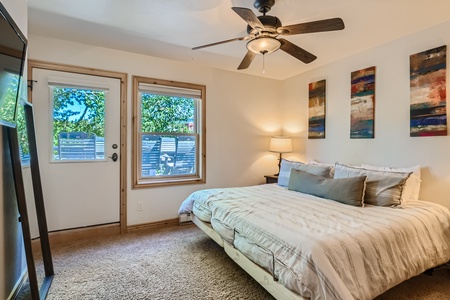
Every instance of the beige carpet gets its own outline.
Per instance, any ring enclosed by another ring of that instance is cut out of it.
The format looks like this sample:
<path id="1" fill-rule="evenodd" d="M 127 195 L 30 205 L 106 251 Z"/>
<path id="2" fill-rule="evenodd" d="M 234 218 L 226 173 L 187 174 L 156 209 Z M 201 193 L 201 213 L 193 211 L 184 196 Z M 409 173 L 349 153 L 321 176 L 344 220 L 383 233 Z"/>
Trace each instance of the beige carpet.
<path id="1" fill-rule="evenodd" d="M 259 300 L 275 299 L 229 258 L 219 246 L 194 225 L 168 227 L 150 231 L 145 231 L 119 236 L 68 244 L 52 249 L 55 275 L 47 300 L 94 299 L 152 299 L 187 299 L 250 299 Z M 450 270 L 439 270 L 433 276 L 421 275 L 401 284 L 377 298 L 377 300 L 393 299 L 397 300 L 416 299 L 426 300 L 439 299 L 450 299 Z M 42 267 L 38 263 L 39 273 L 42 274 Z M 19 299 L 28 299 L 22 293 Z"/>

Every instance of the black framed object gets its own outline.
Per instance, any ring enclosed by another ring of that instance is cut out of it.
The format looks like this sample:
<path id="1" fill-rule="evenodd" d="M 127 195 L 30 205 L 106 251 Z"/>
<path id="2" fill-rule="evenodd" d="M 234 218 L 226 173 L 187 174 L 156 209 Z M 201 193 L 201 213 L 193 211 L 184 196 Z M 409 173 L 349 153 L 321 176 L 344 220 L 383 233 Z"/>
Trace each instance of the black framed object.
<path id="1" fill-rule="evenodd" d="M 6 132 L 10 150 L 10 156 L 13 172 L 15 189 L 16 193 L 19 213 L 20 214 L 19 221 L 21 222 L 28 273 L 30 289 L 31 299 L 36 300 L 45 299 L 53 279 L 54 273 L 49 241 L 48 232 L 40 173 L 38 160 L 34 120 L 32 105 L 28 103 L 24 103 L 25 116 L 28 138 L 30 157 L 30 163 L 37 218 L 38 223 L 41 247 L 45 273 L 45 277 L 39 289 L 37 278 L 34 258 L 32 250 L 32 244 L 28 214 L 25 193 L 25 188 L 23 178 L 18 137 L 17 128 L 9 127 L 4 127 Z"/>
<path id="2" fill-rule="evenodd" d="M 33 108 L 31 103 L 25 102 L 24 104 L 25 118 L 28 138 L 30 157 L 30 164 L 35 202 L 41 248 L 43 259 L 45 273 L 45 277 L 40 290 L 40 299 L 45 299 L 51 284 L 54 275 L 54 271 L 49 240 L 47 222 L 45 211 L 43 192 L 39 166 L 37 146 L 36 136 L 34 122 Z"/>
<path id="3" fill-rule="evenodd" d="M 27 44 L 27 40 L 5 8 L 0 2 L 0 124 L 6 126 L 15 127 L 15 123 L 17 106 L 18 101 L 25 61 Z"/>

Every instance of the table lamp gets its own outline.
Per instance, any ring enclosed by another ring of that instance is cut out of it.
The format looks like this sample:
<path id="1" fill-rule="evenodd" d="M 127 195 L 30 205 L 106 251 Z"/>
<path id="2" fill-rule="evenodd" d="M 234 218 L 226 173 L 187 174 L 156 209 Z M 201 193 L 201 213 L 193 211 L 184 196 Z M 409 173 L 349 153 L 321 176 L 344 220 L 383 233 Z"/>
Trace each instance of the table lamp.
<path id="1" fill-rule="evenodd" d="M 277 153 L 279 153 L 279 164 L 278 162 L 279 172 L 274 176 L 278 176 L 281 168 L 282 153 L 285 153 L 292 152 L 292 141 L 290 137 L 276 136 L 275 136 L 271 138 L 270 142 L 269 151 Z"/>

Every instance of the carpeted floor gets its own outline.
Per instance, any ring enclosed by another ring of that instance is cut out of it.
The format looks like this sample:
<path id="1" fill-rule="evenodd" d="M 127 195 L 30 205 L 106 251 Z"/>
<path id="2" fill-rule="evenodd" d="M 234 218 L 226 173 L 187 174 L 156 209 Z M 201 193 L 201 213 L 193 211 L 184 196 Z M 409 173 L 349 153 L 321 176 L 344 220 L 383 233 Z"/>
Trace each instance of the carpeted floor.
<path id="1" fill-rule="evenodd" d="M 261 300 L 274 298 L 269 294 L 226 255 L 223 249 L 193 225 L 168 227 L 118 236 L 67 244 L 52 249 L 55 274 L 47 299 L 52 300 L 106 299 L 111 300 L 139 299 L 154 300 L 183 299 L 187 300 L 194 299 L 244 299 Z M 405 282 L 375 299 L 378 300 L 415 300 L 450 299 L 450 270 L 438 270 L 433 276 L 421 275 Z M 29 299 L 23 292 L 18 299 Z M 43 274 L 42 267 L 38 262 L 38 272 Z"/>

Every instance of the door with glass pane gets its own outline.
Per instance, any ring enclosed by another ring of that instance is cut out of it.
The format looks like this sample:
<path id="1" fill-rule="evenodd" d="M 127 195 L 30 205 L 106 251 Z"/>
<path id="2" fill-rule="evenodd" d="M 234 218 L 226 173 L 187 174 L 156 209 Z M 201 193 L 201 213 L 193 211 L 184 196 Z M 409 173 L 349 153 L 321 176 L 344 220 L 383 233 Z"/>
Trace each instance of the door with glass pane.
<path id="1" fill-rule="evenodd" d="M 33 68 L 33 80 L 38 81 L 33 84 L 32 96 L 35 118 L 37 139 L 48 226 L 50 231 L 104 224 L 115 223 L 120 221 L 120 94 L 121 83 L 119 79 Z"/>

